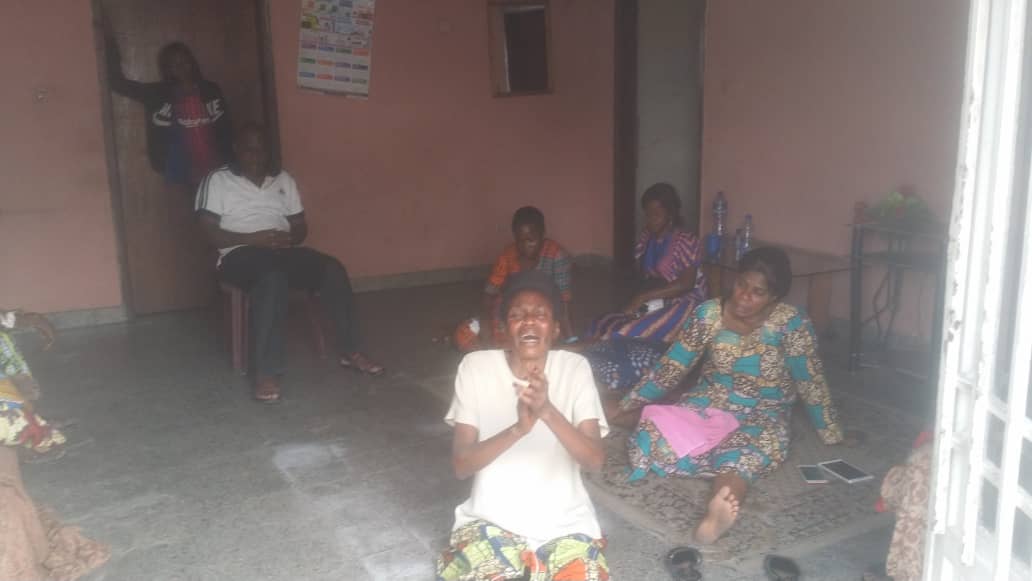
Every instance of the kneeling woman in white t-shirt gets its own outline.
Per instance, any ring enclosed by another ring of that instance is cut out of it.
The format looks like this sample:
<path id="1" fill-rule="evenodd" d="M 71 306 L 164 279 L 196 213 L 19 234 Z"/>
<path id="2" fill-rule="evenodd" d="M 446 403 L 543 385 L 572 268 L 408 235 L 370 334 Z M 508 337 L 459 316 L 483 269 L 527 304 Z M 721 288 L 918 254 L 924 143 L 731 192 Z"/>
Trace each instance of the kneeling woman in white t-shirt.
<path id="1" fill-rule="evenodd" d="M 601 439 L 608 428 L 587 360 L 575 353 L 549 350 L 561 332 L 555 314 L 561 304 L 559 293 L 549 277 L 535 270 L 511 278 L 500 303 L 511 345 L 509 350 L 488 350 L 469 353 L 459 365 L 454 398 L 444 421 L 454 426 L 453 465 L 460 480 L 474 475 L 471 497 L 456 509 L 456 519 L 449 547 L 437 562 L 438 581 L 471 581 L 509 579 L 551 580 L 555 578 L 590 581 L 610 579 L 603 551 L 605 545 L 594 509 L 581 480 L 581 469 L 600 470 L 605 458 Z"/>

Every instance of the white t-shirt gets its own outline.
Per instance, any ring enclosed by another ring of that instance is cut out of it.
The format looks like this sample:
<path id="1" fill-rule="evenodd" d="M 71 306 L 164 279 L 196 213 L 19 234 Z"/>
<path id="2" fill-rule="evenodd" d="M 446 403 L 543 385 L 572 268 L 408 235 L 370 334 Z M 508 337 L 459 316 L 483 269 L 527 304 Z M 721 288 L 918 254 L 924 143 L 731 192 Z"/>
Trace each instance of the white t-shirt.
<path id="1" fill-rule="evenodd" d="M 456 509 L 456 529 L 472 521 L 483 520 L 526 538 L 533 550 L 551 540 L 578 532 L 599 539 L 601 532 L 594 509 L 582 482 L 581 468 L 550 429 L 539 419 L 529 433 L 475 475 L 470 498 Z M 479 441 L 483 441 L 512 426 L 517 420 L 517 397 L 513 384 L 515 380 L 502 350 L 487 350 L 467 354 L 459 365 L 454 398 L 445 420 L 450 426 L 460 422 L 477 428 Z M 550 351 L 544 372 L 549 384 L 549 399 L 559 412 L 576 427 L 584 420 L 598 419 L 602 436 L 609 431 L 588 362 L 580 355 L 565 351 Z"/>
<path id="2" fill-rule="evenodd" d="M 236 233 L 251 233 L 269 229 L 289 231 L 290 227 L 287 217 L 302 213 L 303 209 L 295 181 L 285 170 L 275 176 L 266 177 L 261 188 L 242 175 L 234 174 L 227 166 L 211 172 L 198 188 L 195 204 L 195 210 L 210 212 L 220 217 L 220 227 L 224 230 Z M 224 256 L 239 245 L 220 249 L 220 256 Z"/>

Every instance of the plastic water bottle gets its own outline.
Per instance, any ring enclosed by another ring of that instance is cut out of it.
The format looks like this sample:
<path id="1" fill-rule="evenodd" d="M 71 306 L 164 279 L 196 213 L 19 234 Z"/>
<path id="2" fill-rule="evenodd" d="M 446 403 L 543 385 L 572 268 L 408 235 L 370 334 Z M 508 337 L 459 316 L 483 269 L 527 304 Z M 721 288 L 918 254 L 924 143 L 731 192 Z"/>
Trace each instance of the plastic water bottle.
<path id="1" fill-rule="evenodd" d="M 743 252 L 746 252 L 752 248 L 753 223 L 751 214 L 745 214 L 744 223 L 742 231 L 743 235 L 743 245 L 744 249 Z"/>
<path id="2" fill-rule="evenodd" d="M 707 235 L 706 240 L 706 253 L 710 262 L 719 262 L 721 254 L 725 232 L 728 208 L 727 199 L 722 191 L 718 193 L 713 202 L 712 207 L 714 222 L 714 231 Z"/>
<path id="3" fill-rule="evenodd" d="M 744 234 L 743 229 L 740 228 L 736 230 L 735 239 L 735 262 L 740 261 L 746 250 L 745 247 L 745 238 Z"/>
<path id="4" fill-rule="evenodd" d="M 728 203 L 724 194 L 721 190 L 715 198 L 713 204 L 713 209 L 715 233 L 719 236 L 723 236 L 726 231 L 726 219 L 728 212 Z"/>

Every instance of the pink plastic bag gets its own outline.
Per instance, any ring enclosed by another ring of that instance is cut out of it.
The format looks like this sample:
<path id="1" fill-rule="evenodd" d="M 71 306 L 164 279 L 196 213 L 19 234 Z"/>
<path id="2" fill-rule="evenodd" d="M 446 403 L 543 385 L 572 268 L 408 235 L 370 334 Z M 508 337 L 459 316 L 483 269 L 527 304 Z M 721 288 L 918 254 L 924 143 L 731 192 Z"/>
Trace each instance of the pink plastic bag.
<path id="1" fill-rule="evenodd" d="M 651 420 L 678 457 L 702 455 L 715 447 L 740 426 L 733 414 L 714 408 L 707 408 L 701 412 L 691 408 L 674 405 L 648 405 L 643 410 L 641 418 Z"/>

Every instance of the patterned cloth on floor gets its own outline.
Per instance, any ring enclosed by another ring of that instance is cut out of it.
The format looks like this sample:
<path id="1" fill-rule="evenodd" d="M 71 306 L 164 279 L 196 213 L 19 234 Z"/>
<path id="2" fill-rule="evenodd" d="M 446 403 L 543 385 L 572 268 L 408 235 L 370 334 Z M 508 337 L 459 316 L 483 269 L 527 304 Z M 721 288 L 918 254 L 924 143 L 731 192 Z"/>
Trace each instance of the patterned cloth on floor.
<path id="1" fill-rule="evenodd" d="M 23 446 L 34 451 L 42 453 L 48 451 L 54 446 L 64 444 L 66 440 L 63 434 L 49 425 L 45 420 L 33 411 L 31 404 L 18 386 L 33 386 L 34 382 L 29 368 L 9 335 L 0 331 L 0 446 Z"/>
<path id="2" fill-rule="evenodd" d="M 889 550 L 886 568 L 889 575 L 896 581 L 917 581 L 922 578 L 924 550 L 924 541 L 927 525 L 928 500 L 930 491 L 931 467 L 933 444 L 929 442 L 914 450 L 906 463 L 892 468 L 886 475 L 880 491 L 887 504 L 896 512 L 896 522 Z"/>
<path id="3" fill-rule="evenodd" d="M 641 339 L 617 337 L 609 340 L 600 341 L 589 346 L 581 353 L 589 360 L 595 380 L 598 385 L 614 391 L 626 391 L 635 385 L 659 360 L 669 347 L 666 343 Z"/>
<path id="4" fill-rule="evenodd" d="M 452 532 L 449 547 L 437 561 L 437 581 L 494 581 L 527 579 L 535 581 L 605 581 L 609 579 L 609 571 L 603 552 L 606 544 L 604 539 L 592 539 L 585 535 L 575 534 L 550 541 L 534 551 L 530 550 L 525 539 L 484 521 L 474 521 Z M 529 578 L 525 577 L 529 570 Z"/>
<path id="5" fill-rule="evenodd" d="M 24 489 L 19 469 L 17 455 L 13 448 L 0 446 L 0 579 L 26 581 L 69 581 L 77 579 L 106 562 L 111 554 L 107 546 L 84 537 L 77 527 L 62 525 L 50 511 L 38 509 Z"/>

